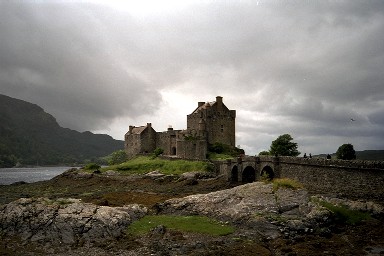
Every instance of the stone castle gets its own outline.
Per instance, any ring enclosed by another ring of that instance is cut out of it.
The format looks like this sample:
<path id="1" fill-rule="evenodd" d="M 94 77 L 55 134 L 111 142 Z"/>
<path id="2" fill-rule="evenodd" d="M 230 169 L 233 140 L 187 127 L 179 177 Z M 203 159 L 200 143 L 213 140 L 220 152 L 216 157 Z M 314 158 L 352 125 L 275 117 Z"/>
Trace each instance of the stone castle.
<path id="1" fill-rule="evenodd" d="M 235 126 L 236 110 L 230 110 L 224 105 L 222 96 L 217 96 L 216 101 L 210 102 L 198 102 L 198 106 L 191 114 L 187 115 L 187 130 L 175 130 L 171 128 L 163 132 L 156 132 L 152 127 L 151 123 L 147 123 L 147 125 L 138 127 L 133 126 L 129 126 L 129 130 L 125 135 L 125 151 L 130 159 L 138 154 L 151 153 L 157 148 L 163 149 L 163 155 L 186 159 L 206 159 L 208 146 L 217 143 L 228 145 L 235 147 Z"/>

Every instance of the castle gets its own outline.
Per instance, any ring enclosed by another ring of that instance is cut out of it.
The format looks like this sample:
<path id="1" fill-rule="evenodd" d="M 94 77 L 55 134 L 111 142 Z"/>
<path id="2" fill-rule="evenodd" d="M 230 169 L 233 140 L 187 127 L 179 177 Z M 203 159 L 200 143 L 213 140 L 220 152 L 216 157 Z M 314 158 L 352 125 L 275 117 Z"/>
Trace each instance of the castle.
<path id="1" fill-rule="evenodd" d="M 187 130 L 175 130 L 171 128 L 163 132 L 156 132 L 152 127 L 151 123 L 147 123 L 147 125 L 138 127 L 133 126 L 129 126 L 129 130 L 125 135 L 125 148 L 128 158 L 132 158 L 138 154 L 147 153 L 152 153 L 157 148 L 161 148 L 164 155 L 187 159 L 206 159 L 208 146 L 217 143 L 228 145 L 235 147 L 235 126 L 236 110 L 230 110 L 224 105 L 222 96 L 217 96 L 216 101 L 210 102 L 198 102 L 198 106 L 191 114 L 187 115 Z"/>

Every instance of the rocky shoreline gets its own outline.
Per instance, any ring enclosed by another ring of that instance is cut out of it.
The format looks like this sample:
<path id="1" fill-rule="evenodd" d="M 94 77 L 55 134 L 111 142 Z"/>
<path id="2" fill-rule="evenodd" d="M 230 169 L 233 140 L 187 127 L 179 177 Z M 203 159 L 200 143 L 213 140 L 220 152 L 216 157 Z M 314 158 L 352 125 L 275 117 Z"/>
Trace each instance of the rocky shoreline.
<path id="1" fill-rule="evenodd" d="M 72 170 L 50 181 L 32 185 L 24 184 L 9 186 L 2 186 L 0 190 L 10 192 L 6 190 L 19 191 L 56 184 L 59 192 L 61 184 L 72 184 L 73 188 L 87 181 L 103 182 L 130 195 L 132 200 L 127 199 L 124 205 L 112 207 L 89 202 L 82 192 L 77 199 L 67 197 L 63 198 L 32 197 L 18 199 L 0 206 L 1 255 L 176 255 L 359 255 L 384 255 L 383 220 L 384 210 L 383 205 L 374 202 L 356 201 L 312 195 L 306 189 L 274 188 L 271 183 L 257 182 L 231 187 L 222 180 L 223 190 L 218 185 L 218 179 L 202 175 L 186 175 L 182 177 L 167 177 L 155 173 L 138 177 L 126 177 L 116 174 L 91 174 Z M 130 224 L 146 215 L 155 214 L 180 215 L 197 215 L 206 216 L 233 225 L 236 229 L 232 234 L 220 237 L 172 230 L 162 226 L 154 228 L 150 233 L 140 236 L 129 235 L 126 231 Z M 335 214 L 318 202 L 324 202 L 334 205 L 340 205 L 369 214 L 372 217 L 357 224 L 349 225 L 340 221 Z M 162 186 L 169 190 L 168 195 L 153 201 L 152 205 L 135 202 L 133 188 L 136 187 L 136 193 L 157 196 L 156 191 Z M 91 187 L 89 182 L 84 188 L 91 192 Z M 214 192 L 194 193 L 198 191 L 211 190 Z M 171 188 L 175 189 L 172 194 Z"/>

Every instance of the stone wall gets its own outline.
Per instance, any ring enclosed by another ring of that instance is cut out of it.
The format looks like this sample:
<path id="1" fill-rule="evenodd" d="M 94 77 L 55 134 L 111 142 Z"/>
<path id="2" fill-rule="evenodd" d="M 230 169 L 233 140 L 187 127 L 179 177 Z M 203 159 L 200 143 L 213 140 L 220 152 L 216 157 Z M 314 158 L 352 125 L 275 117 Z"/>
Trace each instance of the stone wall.
<path id="1" fill-rule="evenodd" d="M 168 131 L 164 132 L 157 132 L 156 141 L 156 147 L 164 150 L 163 154 L 166 155 L 175 155 L 177 154 L 176 149 L 176 139 L 177 135 L 179 132 L 179 130 L 174 130 L 170 128 Z"/>
<path id="2" fill-rule="evenodd" d="M 138 134 L 133 134 L 129 135 L 126 135 L 125 140 L 125 149 L 128 159 L 132 158 L 133 157 L 139 152 L 140 152 L 141 144 L 140 135 Z"/>
<path id="3" fill-rule="evenodd" d="M 233 172 L 238 174 L 238 181 L 242 181 L 242 175 L 246 168 L 253 168 L 255 180 L 259 180 L 263 170 L 272 170 L 275 178 L 288 178 L 296 180 L 303 184 L 310 192 L 354 199 L 359 198 L 374 200 L 384 200 L 384 162 L 376 161 L 362 161 L 356 160 L 352 161 L 338 160 L 328 160 L 324 158 L 315 158 L 281 157 L 262 156 L 258 157 L 249 157 L 241 159 L 234 159 L 226 161 L 215 162 L 219 174 L 226 175 L 228 180 L 232 180 Z"/>
<path id="4" fill-rule="evenodd" d="M 205 140 L 192 140 L 190 141 L 186 140 L 177 140 L 177 151 L 178 149 L 177 156 L 179 157 L 187 159 L 206 159 L 207 149 L 207 141 Z"/>
<path id="5" fill-rule="evenodd" d="M 375 161 L 353 161 L 317 159 L 317 158 L 308 159 L 300 158 L 280 158 L 279 168 L 280 176 L 294 179 L 304 184 L 311 192 L 331 195 L 340 197 L 357 198 L 365 198 L 375 200 L 384 200 L 384 163 Z"/>

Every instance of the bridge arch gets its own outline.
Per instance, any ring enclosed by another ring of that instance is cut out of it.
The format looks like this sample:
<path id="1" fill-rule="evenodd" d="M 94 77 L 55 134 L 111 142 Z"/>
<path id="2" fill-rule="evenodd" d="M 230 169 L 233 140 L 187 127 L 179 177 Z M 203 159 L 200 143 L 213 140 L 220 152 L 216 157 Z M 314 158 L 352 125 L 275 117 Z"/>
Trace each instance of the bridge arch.
<path id="1" fill-rule="evenodd" d="M 260 174 L 262 178 L 269 180 L 272 180 L 275 176 L 275 172 L 274 174 L 273 168 L 268 165 L 267 165 L 262 168 L 264 169 L 262 169 Z"/>
<path id="2" fill-rule="evenodd" d="M 255 181 L 256 179 L 256 171 L 252 166 L 249 166 L 245 167 L 242 173 L 242 182 L 246 183 L 250 183 Z"/>
<path id="3" fill-rule="evenodd" d="M 231 171 L 231 181 L 234 182 L 238 182 L 238 166 L 236 165 L 234 165 Z"/>

